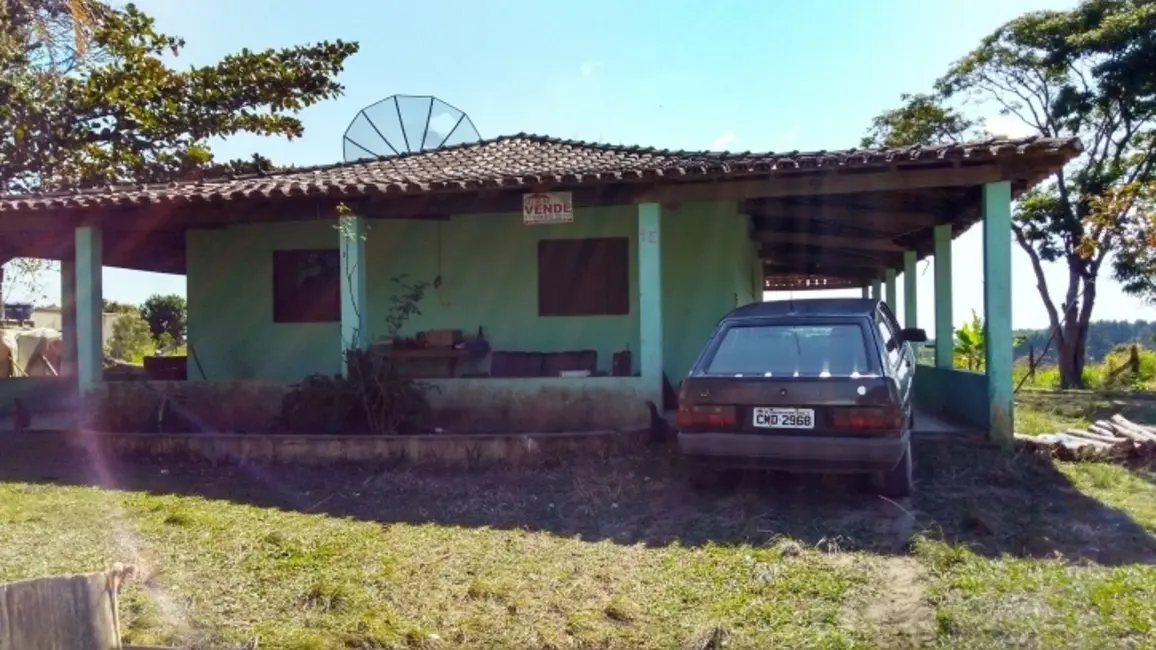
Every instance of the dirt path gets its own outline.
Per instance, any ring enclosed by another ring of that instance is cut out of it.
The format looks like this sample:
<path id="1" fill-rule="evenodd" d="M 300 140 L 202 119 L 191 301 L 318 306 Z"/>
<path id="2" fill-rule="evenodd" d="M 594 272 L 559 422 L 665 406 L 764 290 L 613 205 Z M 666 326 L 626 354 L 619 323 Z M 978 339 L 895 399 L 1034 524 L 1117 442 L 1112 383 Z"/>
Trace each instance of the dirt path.
<path id="1" fill-rule="evenodd" d="M 879 583 L 861 615 L 873 633 L 874 640 L 880 648 L 922 648 L 935 641 L 935 613 L 927 599 L 923 567 L 913 558 L 901 556 L 879 558 Z"/>

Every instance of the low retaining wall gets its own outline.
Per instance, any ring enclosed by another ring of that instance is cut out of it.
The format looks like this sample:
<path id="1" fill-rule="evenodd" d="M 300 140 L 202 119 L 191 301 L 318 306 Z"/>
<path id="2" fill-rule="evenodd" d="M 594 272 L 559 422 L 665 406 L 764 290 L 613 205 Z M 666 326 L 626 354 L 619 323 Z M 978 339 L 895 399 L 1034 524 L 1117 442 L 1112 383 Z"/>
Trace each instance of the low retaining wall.
<path id="1" fill-rule="evenodd" d="M 597 432 L 506 435 L 460 435 L 440 434 L 405 436 L 350 436 L 239 434 L 151 434 L 68 432 L 63 434 L 69 445 L 114 456 L 160 458 L 200 458 L 214 461 L 324 465 L 338 463 L 405 463 L 460 467 L 470 467 L 490 465 L 535 466 L 572 458 L 608 457 L 641 443 L 642 433 Z"/>
<path id="2" fill-rule="evenodd" d="M 640 378 L 596 377 L 592 378 L 492 379 L 452 379 L 427 381 L 433 388 L 428 396 L 434 411 L 433 425 L 451 433 L 553 433 L 600 430 L 634 430 L 647 426 L 649 415 L 644 402 L 649 397 Z M 125 432 L 221 432 L 247 434 L 275 432 L 282 401 L 292 384 L 285 382 L 249 381 L 145 381 L 106 381 L 93 395 L 84 425 L 93 430 Z M 167 399 L 170 408 L 161 409 Z"/>
<path id="3" fill-rule="evenodd" d="M 917 407 L 940 417 L 984 431 L 989 429 L 990 405 L 987 393 L 987 379 L 984 374 L 961 370 L 940 368 L 918 364 L 915 372 L 914 383 L 914 394 Z"/>

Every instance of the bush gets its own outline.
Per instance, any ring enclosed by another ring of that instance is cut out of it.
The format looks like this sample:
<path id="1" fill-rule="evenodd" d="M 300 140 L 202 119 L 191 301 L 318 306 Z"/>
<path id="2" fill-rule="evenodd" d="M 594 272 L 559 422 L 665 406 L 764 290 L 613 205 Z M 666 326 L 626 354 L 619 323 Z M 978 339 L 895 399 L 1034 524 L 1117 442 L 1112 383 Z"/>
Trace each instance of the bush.
<path id="1" fill-rule="evenodd" d="M 407 434 L 422 431 L 428 424 L 431 410 L 427 395 L 433 386 L 415 381 L 405 375 L 392 359 L 353 346 L 345 354 L 347 376 L 311 375 L 292 387 L 282 401 L 280 427 L 289 432 L 326 434 L 349 433 L 363 433 L 381 435 Z M 386 339 L 391 340 L 399 335 L 407 318 L 421 313 L 418 307 L 424 295 L 425 283 L 407 283 L 403 275 L 392 279 L 397 286 L 386 320 Z"/>
<path id="2" fill-rule="evenodd" d="M 384 435 L 406 434 L 420 432 L 428 425 L 431 409 L 427 396 L 428 391 L 437 387 L 415 381 L 400 372 L 396 364 L 383 357 L 376 357 L 366 350 L 352 349 L 346 352 L 348 376 L 311 375 L 292 387 L 282 400 L 281 427 L 288 432 L 328 434 L 350 433 Z"/>
<path id="3" fill-rule="evenodd" d="M 122 313 L 114 322 L 109 341 L 109 356 L 133 363 L 142 363 L 144 357 L 153 354 L 155 350 L 155 345 L 148 322 L 136 311 Z"/>

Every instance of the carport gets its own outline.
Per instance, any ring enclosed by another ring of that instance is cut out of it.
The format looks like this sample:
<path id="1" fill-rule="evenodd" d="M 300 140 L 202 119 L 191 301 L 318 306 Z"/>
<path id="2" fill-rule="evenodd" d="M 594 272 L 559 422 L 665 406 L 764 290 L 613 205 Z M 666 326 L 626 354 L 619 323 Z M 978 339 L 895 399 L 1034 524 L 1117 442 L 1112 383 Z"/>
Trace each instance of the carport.
<path id="1" fill-rule="evenodd" d="M 934 340 L 935 366 L 920 365 L 916 373 L 916 397 L 920 410 L 988 433 L 993 442 L 1010 442 L 1014 432 L 1012 366 L 1011 221 L 1013 199 L 1054 173 L 1082 150 L 1079 141 L 1031 139 L 997 140 L 933 148 L 916 148 L 886 152 L 844 152 L 825 154 L 834 159 L 881 156 L 890 168 L 877 174 L 831 175 L 812 179 L 813 192 L 743 199 L 742 208 L 751 218 L 765 273 L 764 289 L 768 291 L 814 291 L 861 288 L 863 295 L 884 299 L 906 327 L 924 327 Z M 984 288 L 985 372 L 977 373 L 953 368 L 952 242 L 956 237 L 981 222 L 983 229 L 982 279 Z M 917 318 L 917 262 L 933 257 L 935 323 L 920 324 Z M 904 305 L 897 304 L 899 279 L 904 283 Z"/>

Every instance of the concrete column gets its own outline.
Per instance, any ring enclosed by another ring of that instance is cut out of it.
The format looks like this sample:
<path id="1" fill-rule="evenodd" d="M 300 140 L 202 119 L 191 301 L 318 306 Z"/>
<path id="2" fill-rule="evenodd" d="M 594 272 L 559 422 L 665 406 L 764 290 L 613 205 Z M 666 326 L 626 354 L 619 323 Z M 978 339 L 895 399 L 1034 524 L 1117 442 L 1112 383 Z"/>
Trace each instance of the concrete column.
<path id="1" fill-rule="evenodd" d="M 865 299 L 870 297 L 870 290 L 868 285 L 861 286 L 861 297 Z"/>
<path id="2" fill-rule="evenodd" d="M 651 400 L 661 408 L 663 391 L 663 351 L 664 347 L 661 260 L 662 231 L 661 226 L 661 205 L 657 203 L 643 203 L 638 205 L 638 273 L 640 340 L 639 349 L 639 361 L 641 373 Z"/>
<path id="3" fill-rule="evenodd" d="M 75 282 L 77 371 L 78 385 L 82 398 L 87 391 L 97 388 L 102 381 L 103 351 L 102 236 L 101 229 L 92 226 L 78 227 L 75 233 Z"/>
<path id="4" fill-rule="evenodd" d="M 904 327 L 909 328 L 917 328 L 917 258 L 916 251 L 904 251 L 904 268 L 903 272 L 904 286 Z"/>
<path id="5" fill-rule="evenodd" d="M 76 377 L 78 360 L 77 333 L 77 315 L 76 292 L 77 283 L 76 264 L 73 260 L 61 260 L 60 265 L 61 289 L 61 327 L 62 343 L 60 368 L 58 370 L 61 376 Z"/>
<path id="6" fill-rule="evenodd" d="M 366 348 L 369 343 L 367 304 L 367 286 L 366 255 L 367 223 L 362 216 L 344 215 L 339 218 L 338 237 L 341 263 L 340 278 L 341 302 L 341 365 L 344 373 L 348 370 L 345 363 L 345 351 L 352 348 Z"/>
<path id="7" fill-rule="evenodd" d="M 896 272 L 894 269 L 885 269 L 885 301 L 893 313 L 898 313 L 897 295 Z"/>
<path id="8" fill-rule="evenodd" d="M 990 414 L 989 435 L 993 442 L 1010 445 L 1013 439 L 1014 425 L 1012 306 L 1011 187 L 1008 181 L 986 184 L 983 189 L 984 289 L 985 364 L 987 379 Z"/>
<path id="9" fill-rule="evenodd" d="M 952 254 L 951 224 L 937 225 L 933 232 L 934 240 L 935 349 L 936 367 L 949 369 L 953 367 L 954 336 L 952 318 Z"/>
<path id="10" fill-rule="evenodd" d="M 878 300 L 882 299 L 882 283 L 880 279 L 877 278 L 872 280 L 871 285 L 871 290 L 870 297 L 873 299 Z"/>

